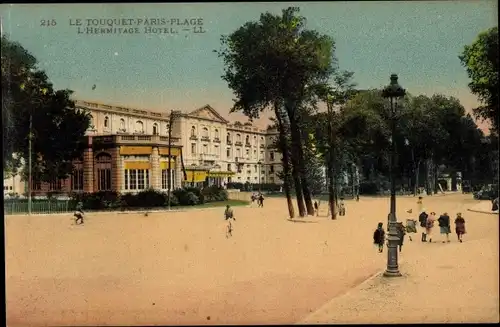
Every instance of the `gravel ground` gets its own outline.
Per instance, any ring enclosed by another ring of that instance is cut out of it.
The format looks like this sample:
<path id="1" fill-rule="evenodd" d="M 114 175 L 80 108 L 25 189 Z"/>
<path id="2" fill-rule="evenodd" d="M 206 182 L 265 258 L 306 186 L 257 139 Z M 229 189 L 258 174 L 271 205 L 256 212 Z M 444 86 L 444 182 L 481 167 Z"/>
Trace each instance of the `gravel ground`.
<path id="1" fill-rule="evenodd" d="M 485 213 L 497 214 L 499 213 L 498 209 L 497 211 L 492 211 L 492 202 L 490 201 L 479 201 L 477 204 L 473 205 L 469 208 L 469 212 L 470 211 Z"/>
<path id="2" fill-rule="evenodd" d="M 385 267 L 386 256 L 377 253 L 370 239 L 378 221 L 386 222 L 389 205 L 389 198 L 362 198 L 360 202 L 347 201 L 347 215 L 334 221 L 325 217 L 326 205 L 322 205 L 321 217 L 308 217 L 305 222 L 287 220 L 285 199 L 266 199 L 265 208 L 235 208 L 236 220 L 233 238 L 225 239 L 222 210 L 165 213 L 114 215 L 89 214 L 84 226 L 74 226 L 70 216 L 5 217 L 6 299 L 8 326 L 43 325 L 142 325 L 233 324 L 289 324 L 301 321 L 333 299 L 338 298 Z M 454 292 L 464 288 L 469 296 L 462 304 L 475 307 L 485 303 L 477 317 L 491 318 L 489 299 L 498 299 L 498 248 L 493 246 L 482 257 L 476 254 L 469 259 L 457 260 L 451 249 L 470 249 L 463 253 L 475 254 L 474 244 L 487 244 L 493 240 L 498 243 L 498 219 L 492 220 L 494 216 L 465 212 L 468 233 L 463 244 L 425 244 L 407 241 L 402 256 L 402 271 L 409 276 L 393 283 L 402 283 L 400 290 L 412 289 L 411 278 L 421 272 L 417 265 L 411 269 L 412 260 L 429 254 L 434 259 L 443 255 L 450 264 L 439 261 L 439 265 L 462 264 L 462 269 L 434 268 L 432 259 L 426 262 L 425 274 L 436 277 L 445 270 L 452 283 L 454 274 L 462 274 L 463 286 L 447 285 L 450 301 L 458 297 Z M 457 210 L 463 211 L 474 202 L 461 195 L 448 195 L 444 197 L 428 197 L 424 199 L 426 208 L 439 212 L 446 209 L 452 217 Z M 398 212 L 404 222 L 407 209 L 416 207 L 416 198 L 407 197 L 398 199 Z M 439 300 L 443 295 L 432 279 L 430 291 L 422 291 L 437 304 L 448 303 Z M 366 300 L 357 305 L 358 310 L 371 310 L 377 301 Z M 408 312 L 419 311 L 420 302 L 413 301 L 408 304 Z M 471 299 L 476 294 L 468 289 L 483 289 L 482 297 Z M 485 263 L 491 256 L 497 259 L 495 267 Z M 484 278 L 485 274 L 496 276 L 496 280 Z M 351 316 L 351 322 L 358 322 L 359 317 Z M 454 310 L 451 301 L 445 310 Z M 486 289 L 494 293 L 488 298 Z"/>

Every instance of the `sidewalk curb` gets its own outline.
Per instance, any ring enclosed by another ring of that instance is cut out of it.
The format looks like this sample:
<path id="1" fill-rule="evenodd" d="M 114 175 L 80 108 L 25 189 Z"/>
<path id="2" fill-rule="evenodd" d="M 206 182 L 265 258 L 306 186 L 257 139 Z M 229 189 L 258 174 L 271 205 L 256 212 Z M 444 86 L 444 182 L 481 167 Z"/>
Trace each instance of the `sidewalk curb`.
<path id="1" fill-rule="evenodd" d="M 498 211 L 494 212 L 495 211 L 487 211 L 479 210 L 471 209 L 467 209 L 467 211 L 473 212 L 477 213 L 490 214 L 498 215 L 499 213 Z"/>
<path id="2" fill-rule="evenodd" d="M 142 214 L 165 213 L 188 212 L 206 210 L 211 210 L 225 208 L 224 206 L 215 206 L 217 207 L 195 208 L 180 209 L 162 210 L 153 210 L 149 211 L 145 210 L 135 211 L 102 211 L 86 212 L 86 218 L 98 215 L 110 215 L 115 214 L 119 215 L 138 214 Z M 21 214 L 5 215 L 11 217 L 28 217 L 51 216 L 62 216 L 73 215 L 74 211 L 70 211 L 63 213 L 37 213 L 30 216 L 26 213 L 27 214 Z M 243 208 L 247 208 L 251 205 L 242 205 L 236 207 Z"/>
<path id="3" fill-rule="evenodd" d="M 339 298 L 343 297 L 356 291 L 366 284 L 378 277 L 379 277 L 385 272 L 385 268 L 380 270 L 379 270 L 364 280 L 359 284 L 349 289 L 345 292 L 340 294 L 340 295 L 334 297 L 328 301 L 316 310 L 313 312 L 302 318 L 298 322 L 294 323 L 294 325 L 298 325 L 311 324 L 309 321 L 311 316 L 312 317 L 315 315 L 319 312 L 324 310 L 331 306 L 331 304 Z"/>

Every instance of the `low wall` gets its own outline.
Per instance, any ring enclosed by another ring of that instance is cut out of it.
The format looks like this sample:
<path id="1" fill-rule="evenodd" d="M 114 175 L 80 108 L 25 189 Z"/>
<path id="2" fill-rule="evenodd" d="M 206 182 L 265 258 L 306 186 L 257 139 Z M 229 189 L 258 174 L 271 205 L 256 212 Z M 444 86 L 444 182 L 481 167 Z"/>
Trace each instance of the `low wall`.
<path id="1" fill-rule="evenodd" d="M 227 190 L 228 194 L 228 198 L 231 200 L 250 201 L 251 201 L 251 198 L 252 192 L 242 192 L 238 190 Z"/>

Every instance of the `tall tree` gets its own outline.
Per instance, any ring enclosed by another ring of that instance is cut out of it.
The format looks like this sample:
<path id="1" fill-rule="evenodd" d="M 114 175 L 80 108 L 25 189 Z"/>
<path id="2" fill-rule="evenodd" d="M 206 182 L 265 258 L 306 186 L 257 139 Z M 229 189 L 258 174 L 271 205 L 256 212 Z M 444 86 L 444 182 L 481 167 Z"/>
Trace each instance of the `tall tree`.
<path id="1" fill-rule="evenodd" d="M 306 215 L 306 205 L 310 215 L 314 212 L 305 174 L 305 164 L 303 159 L 301 133 L 299 125 L 300 117 L 299 111 L 308 90 L 308 86 L 326 81 L 334 69 L 334 42 L 330 37 L 305 29 L 305 18 L 298 15 L 299 9 L 290 7 L 282 11 L 282 15 L 278 16 L 267 13 L 261 15 L 258 22 L 248 22 L 230 35 L 222 37 L 222 49 L 218 52 L 225 62 L 225 73 L 223 77 L 237 97 L 232 111 L 241 111 L 250 118 L 257 118 L 260 112 L 269 108 L 284 108 L 290 125 L 292 174 L 300 217 Z"/>
<path id="2" fill-rule="evenodd" d="M 75 109 L 74 103 L 70 98 L 72 91 L 68 90 L 54 90 L 46 74 L 37 68 L 37 59 L 18 43 L 10 41 L 6 36 L 2 36 L 1 50 L 2 90 L 2 114 L 4 121 L 4 145 L 3 158 L 14 174 L 21 166 L 21 157 L 27 164 L 29 153 L 29 137 L 32 137 L 32 166 L 33 176 L 42 181 L 52 181 L 58 178 L 64 178 L 71 174 L 73 169 L 72 161 L 80 157 L 84 146 L 82 139 L 90 123 L 90 117 L 88 113 Z M 27 169 L 23 169 L 23 176 L 27 178 Z M 32 122 L 32 127 L 30 132 L 30 118 Z"/>
<path id="3" fill-rule="evenodd" d="M 477 95 L 482 105 L 473 110 L 476 116 L 490 121 L 497 135 L 499 127 L 499 116 L 498 112 L 499 100 L 498 90 L 499 86 L 498 82 L 499 74 L 499 52 L 498 27 L 493 27 L 479 34 L 475 41 L 470 45 L 466 45 L 462 53 L 459 57 L 462 64 L 466 69 L 470 79 L 469 87 L 472 92 Z"/>

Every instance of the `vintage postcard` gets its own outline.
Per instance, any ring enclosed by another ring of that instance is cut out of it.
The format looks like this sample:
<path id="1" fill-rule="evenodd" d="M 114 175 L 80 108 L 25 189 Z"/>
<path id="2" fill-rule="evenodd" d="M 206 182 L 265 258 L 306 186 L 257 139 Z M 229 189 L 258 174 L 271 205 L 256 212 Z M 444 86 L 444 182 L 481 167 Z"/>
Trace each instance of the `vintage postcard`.
<path id="1" fill-rule="evenodd" d="M 381 1 L 112 4 L 0 4 L 6 288 L 7 326 L 40 326 L 281 324 L 499 322 L 498 261 L 498 2 L 490 0 L 476 1 Z"/>

